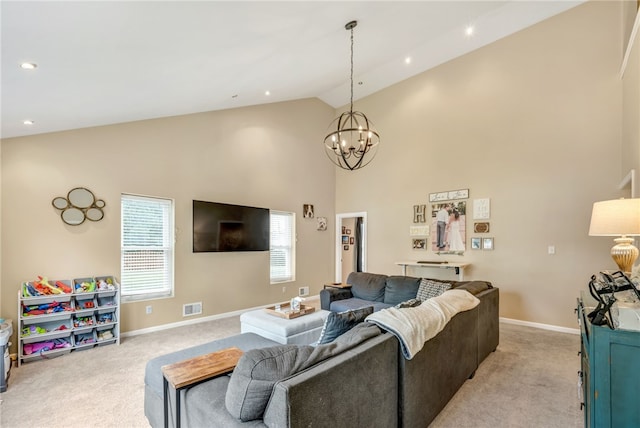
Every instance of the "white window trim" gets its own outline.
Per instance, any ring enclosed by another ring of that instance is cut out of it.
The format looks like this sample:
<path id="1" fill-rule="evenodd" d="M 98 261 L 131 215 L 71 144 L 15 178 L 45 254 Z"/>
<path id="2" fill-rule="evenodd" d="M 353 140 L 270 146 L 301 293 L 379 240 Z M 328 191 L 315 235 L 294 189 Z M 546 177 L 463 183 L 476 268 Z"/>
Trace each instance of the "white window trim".
<path id="1" fill-rule="evenodd" d="M 282 284 L 286 283 L 295 282 L 296 278 L 296 216 L 295 212 L 282 211 L 274 210 L 270 210 L 270 216 L 274 214 L 279 215 L 286 215 L 291 216 L 291 243 L 290 247 L 291 269 L 291 277 L 289 278 L 278 280 L 279 279 L 274 280 L 272 275 L 271 268 L 271 259 L 270 262 L 270 284 Z M 270 257 L 273 247 L 271 243 L 274 240 L 270 239 Z"/>
<path id="2" fill-rule="evenodd" d="M 170 255 L 167 277 L 170 283 L 169 289 L 161 292 L 152 292 L 137 294 L 129 294 L 125 295 L 123 288 L 121 288 L 122 294 L 121 300 L 123 303 L 162 299 L 174 297 L 175 287 L 175 280 L 174 276 L 175 266 L 175 201 L 170 198 L 141 195 L 121 193 L 121 210 L 122 212 L 123 202 L 124 198 L 135 199 L 166 201 L 170 202 L 170 209 L 168 223 L 166 227 L 169 234 L 168 238 Z M 123 237 L 124 229 L 123 213 L 121 212 L 121 266 L 120 268 L 121 272 L 120 279 L 122 283 L 122 272 L 123 268 L 122 264 L 123 250 Z"/>

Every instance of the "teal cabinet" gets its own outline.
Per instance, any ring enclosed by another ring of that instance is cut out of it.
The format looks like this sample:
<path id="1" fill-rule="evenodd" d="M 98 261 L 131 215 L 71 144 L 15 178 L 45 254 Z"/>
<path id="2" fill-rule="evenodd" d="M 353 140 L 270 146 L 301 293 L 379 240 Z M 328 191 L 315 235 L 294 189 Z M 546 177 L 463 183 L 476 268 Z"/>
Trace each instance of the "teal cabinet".
<path id="1" fill-rule="evenodd" d="M 579 374 L 582 383 L 583 401 L 585 416 L 585 427 L 606 428 L 640 427 L 640 332 L 620 329 L 612 330 L 606 326 L 592 325 L 586 315 L 593 310 L 596 302 L 586 293 L 579 298 L 577 311 L 581 334 L 581 370 Z"/>

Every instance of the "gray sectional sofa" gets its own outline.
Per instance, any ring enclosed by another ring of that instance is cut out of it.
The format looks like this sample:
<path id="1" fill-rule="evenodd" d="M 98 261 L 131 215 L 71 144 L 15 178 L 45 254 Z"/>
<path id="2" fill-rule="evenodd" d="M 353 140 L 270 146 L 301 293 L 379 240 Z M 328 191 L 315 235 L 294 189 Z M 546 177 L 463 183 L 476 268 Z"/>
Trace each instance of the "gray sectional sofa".
<path id="1" fill-rule="evenodd" d="M 381 274 L 358 272 L 353 272 L 347 277 L 347 282 L 352 288 L 326 288 L 320 292 L 321 309 L 338 312 L 356 309 L 367 306 L 373 306 L 376 311 L 396 305 L 411 298 L 415 298 L 423 280 L 446 283 L 453 289 L 464 289 L 477 297 L 481 302 L 477 309 L 478 339 L 478 364 L 484 360 L 499 344 L 499 290 L 493 287 L 490 282 L 474 280 L 470 281 L 438 280 L 405 276 L 389 276 Z"/>
<path id="2" fill-rule="evenodd" d="M 369 323 L 361 324 L 331 343 L 314 348 L 300 345 L 282 345 L 251 333 L 245 333 L 165 355 L 149 361 L 145 373 L 145 413 L 152 427 L 163 427 L 163 398 L 161 366 L 235 345 L 247 353 L 231 376 L 221 376 L 182 391 L 181 426 L 197 427 L 333 427 L 337 426 L 390 428 L 395 427 L 426 427 L 442 409 L 465 381 L 473 376 L 479 364 L 498 344 L 498 290 L 488 283 L 474 282 L 454 284 L 476 295 L 481 303 L 472 309 L 458 314 L 410 360 L 403 358 L 397 338 Z M 257 365 L 248 367 L 244 358 L 251 356 L 253 361 L 268 362 L 267 366 L 281 368 L 284 363 L 272 363 L 272 354 L 284 355 L 293 353 L 298 356 L 287 360 L 289 365 L 301 368 L 281 377 L 266 375 L 269 379 L 264 410 L 258 419 L 241 421 L 234 409 L 247 409 L 249 404 L 236 402 L 253 393 L 238 391 L 238 379 L 244 377 L 243 385 L 258 384 L 264 386 L 265 380 L 258 375 Z M 172 417 L 175 403 L 171 392 L 169 406 Z"/>

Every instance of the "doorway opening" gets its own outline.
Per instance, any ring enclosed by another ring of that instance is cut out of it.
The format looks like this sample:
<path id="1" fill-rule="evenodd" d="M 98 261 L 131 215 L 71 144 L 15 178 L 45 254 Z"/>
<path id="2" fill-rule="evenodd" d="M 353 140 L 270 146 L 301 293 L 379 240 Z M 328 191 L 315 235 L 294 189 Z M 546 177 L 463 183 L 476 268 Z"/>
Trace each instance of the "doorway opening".
<path id="1" fill-rule="evenodd" d="M 366 272 L 366 268 L 367 256 L 366 252 L 367 244 L 367 212 L 356 212 L 354 213 L 342 213 L 336 215 L 336 231 L 335 240 L 336 244 L 335 277 L 335 281 L 345 283 L 348 275 L 353 271 L 362 272 Z"/>

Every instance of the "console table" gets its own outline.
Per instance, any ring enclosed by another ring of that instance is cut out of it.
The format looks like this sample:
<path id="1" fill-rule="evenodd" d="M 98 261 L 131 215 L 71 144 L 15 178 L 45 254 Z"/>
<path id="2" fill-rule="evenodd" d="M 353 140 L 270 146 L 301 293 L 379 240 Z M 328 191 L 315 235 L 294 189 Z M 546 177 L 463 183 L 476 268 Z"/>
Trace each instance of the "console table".
<path id="1" fill-rule="evenodd" d="M 406 272 L 407 266 L 416 267 L 436 269 L 454 269 L 459 281 L 464 281 L 464 269 L 470 265 L 470 263 L 444 262 L 433 262 L 433 263 L 413 261 L 402 261 L 394 263 L 397 265 L 402 266 L 402 274 L 406 277 Z"/>
<path id="2" fill-rule="evenodd" d="M 612 330 L 607 326 L 593 325 L 586 315 L 591 312 L 596 305 L 595 300 L 586 292 L 582 292 L 577 304 L 578 323 L 581 331 L 581 369 L 578 377 L 583 401 L 580 405 L 584 408 L 585 428 L 603 428 L 640 426 L 640 409 L 637 404 L 637 392 L 640 381 L 640 363 L 638 359 L 640 352 L 640 331 L 618 329 Z"/>
<path id="3" fill-rule="evenodd" d="M 235 347 L 225 349 L 185 360 L 169 365 L 162 366 L 163 379 L 164 411 L 164 428 L 169 427 L 169 413 L 168 408 L 169 400 L 168 396 L 169 390 L 169 384 L 174 388 L 176 404 L 175 427 L 179 428 L 181 422 L 180 407 L 181 397 L 180 390 L 190 387 L 219 375 L 233 371 L 238 361 L 244 352 Z"/>

